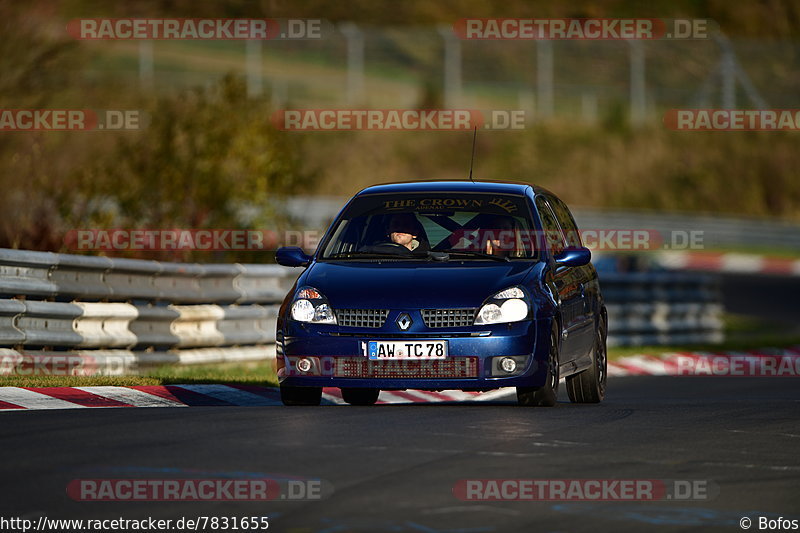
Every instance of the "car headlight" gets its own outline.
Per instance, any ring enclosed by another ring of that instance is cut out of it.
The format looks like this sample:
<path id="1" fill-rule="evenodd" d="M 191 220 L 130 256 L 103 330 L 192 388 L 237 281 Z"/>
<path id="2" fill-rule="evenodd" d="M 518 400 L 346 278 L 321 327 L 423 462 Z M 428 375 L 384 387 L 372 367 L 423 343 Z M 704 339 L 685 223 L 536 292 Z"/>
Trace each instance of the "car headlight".
<path id="1" fill-rule="evenodd" d="M 296 293 L 291 308 L 291 317 L 295 320 L 300 322 L 324 324 L 337 324 L 336 319 L 332 309 L 327 300 L 319 291 L 312 287 L 304 287 Z"/>
<path id="2" fill-rule="evenodd" d="M 524 320 L 528 317 L 530 309 L 527 296 L 521 288 L 517 287 L 512 287 L 499 292 L 488 299 L 478 311 L 474 324 L 479 325 L 516 322 Z"/>

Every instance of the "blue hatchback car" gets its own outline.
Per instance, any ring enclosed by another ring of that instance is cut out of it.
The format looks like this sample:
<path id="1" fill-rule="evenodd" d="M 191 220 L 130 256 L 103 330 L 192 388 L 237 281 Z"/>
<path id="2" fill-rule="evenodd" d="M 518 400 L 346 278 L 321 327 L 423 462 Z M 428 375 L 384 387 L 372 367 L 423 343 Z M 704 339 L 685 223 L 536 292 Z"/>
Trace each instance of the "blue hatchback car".
<path id="1" fill-rule="evenodd" d="M 570 400 L 580 403 L 597 403 L 605 396 L 607 370 L 606 349 L 607 315 L 589 250 L 583 246 L 574 219 L 566 205 L 551 192 L 529 184 L 485 181 L 426 181 L 375 185 L 358 192 L 339 213 L 311 257 L 295 246 L 278 249 L 276 259 L 281 265 L 306 268 L 282 304 L 277 323 L 277 363 L 282 401 L 287 405 L 319 405 L 323 387 L 340 387 L 344 401 L 354 405 L 374 405 L 381 390 L 411 389 L 484 391 L 515 386 L 519 404 L 527 406 L 555 406 L 560 378 L 564 378 Z"/>

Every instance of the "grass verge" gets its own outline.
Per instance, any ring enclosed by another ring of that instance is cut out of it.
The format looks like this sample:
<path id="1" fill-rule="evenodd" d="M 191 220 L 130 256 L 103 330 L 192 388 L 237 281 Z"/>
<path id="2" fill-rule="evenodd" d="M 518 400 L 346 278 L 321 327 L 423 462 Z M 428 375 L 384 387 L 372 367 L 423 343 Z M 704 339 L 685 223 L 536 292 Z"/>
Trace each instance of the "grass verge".
<path id="1" fill-rule="evenodd" d="M 635 346 L 631 347 L 625 346 L 609 348 L 608 353 L 609 361 L 635 355 L 655 355 L 672 352 L 709 352 L 713 353 L 738 352 L 768 348 L 782 348 L 800 345 L 800 337 L 766 336 L 745 340 L 735 340 L 727 341 L 721 344 L 662 345 L 648 346 Z"/>
<path id="2" fill-rule="evenodd" d="M 137 376 L 68 376 L 46 375 L 16 375 L 0 376 L 0 387 L 8 386 L 21 387 L 62 387 L 97 386 L 135 386 L 181 384 L 230 384 L 268 386 L 276 386 L 277 382 L 273 362 L 236 363 L 184 366 L 165 366 L 148 370 Z"/>

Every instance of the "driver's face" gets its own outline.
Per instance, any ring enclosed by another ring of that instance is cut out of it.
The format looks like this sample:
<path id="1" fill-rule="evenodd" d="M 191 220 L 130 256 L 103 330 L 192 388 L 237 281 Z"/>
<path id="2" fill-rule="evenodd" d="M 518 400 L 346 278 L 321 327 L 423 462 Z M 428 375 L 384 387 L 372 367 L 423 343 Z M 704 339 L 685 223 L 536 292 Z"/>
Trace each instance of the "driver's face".
<path id="1" fill-rule="evenodd" d="M 407 233 L 397 232 L 391 232 L 390 237 L 393 243 L 399 244 L 408 248 L 409 248 L 411 243 L 415 236 Z"/>

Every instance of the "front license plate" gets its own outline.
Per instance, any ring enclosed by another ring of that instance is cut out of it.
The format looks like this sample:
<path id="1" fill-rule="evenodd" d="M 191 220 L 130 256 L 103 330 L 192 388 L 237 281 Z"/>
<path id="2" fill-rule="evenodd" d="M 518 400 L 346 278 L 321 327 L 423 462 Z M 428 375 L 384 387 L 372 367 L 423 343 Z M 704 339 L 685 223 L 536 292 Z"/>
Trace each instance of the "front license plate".
<path id="1" fill-rule="evenodd" d="M 414 342 L 398 341 L 368 341 L 366 348 L 368 358 L 372 360 L 391 359 L 442 359 L 447 357 L 448 353 L 448 349 L 447 341 L 438 340 L 440 341 L 418 341 Z"/>

